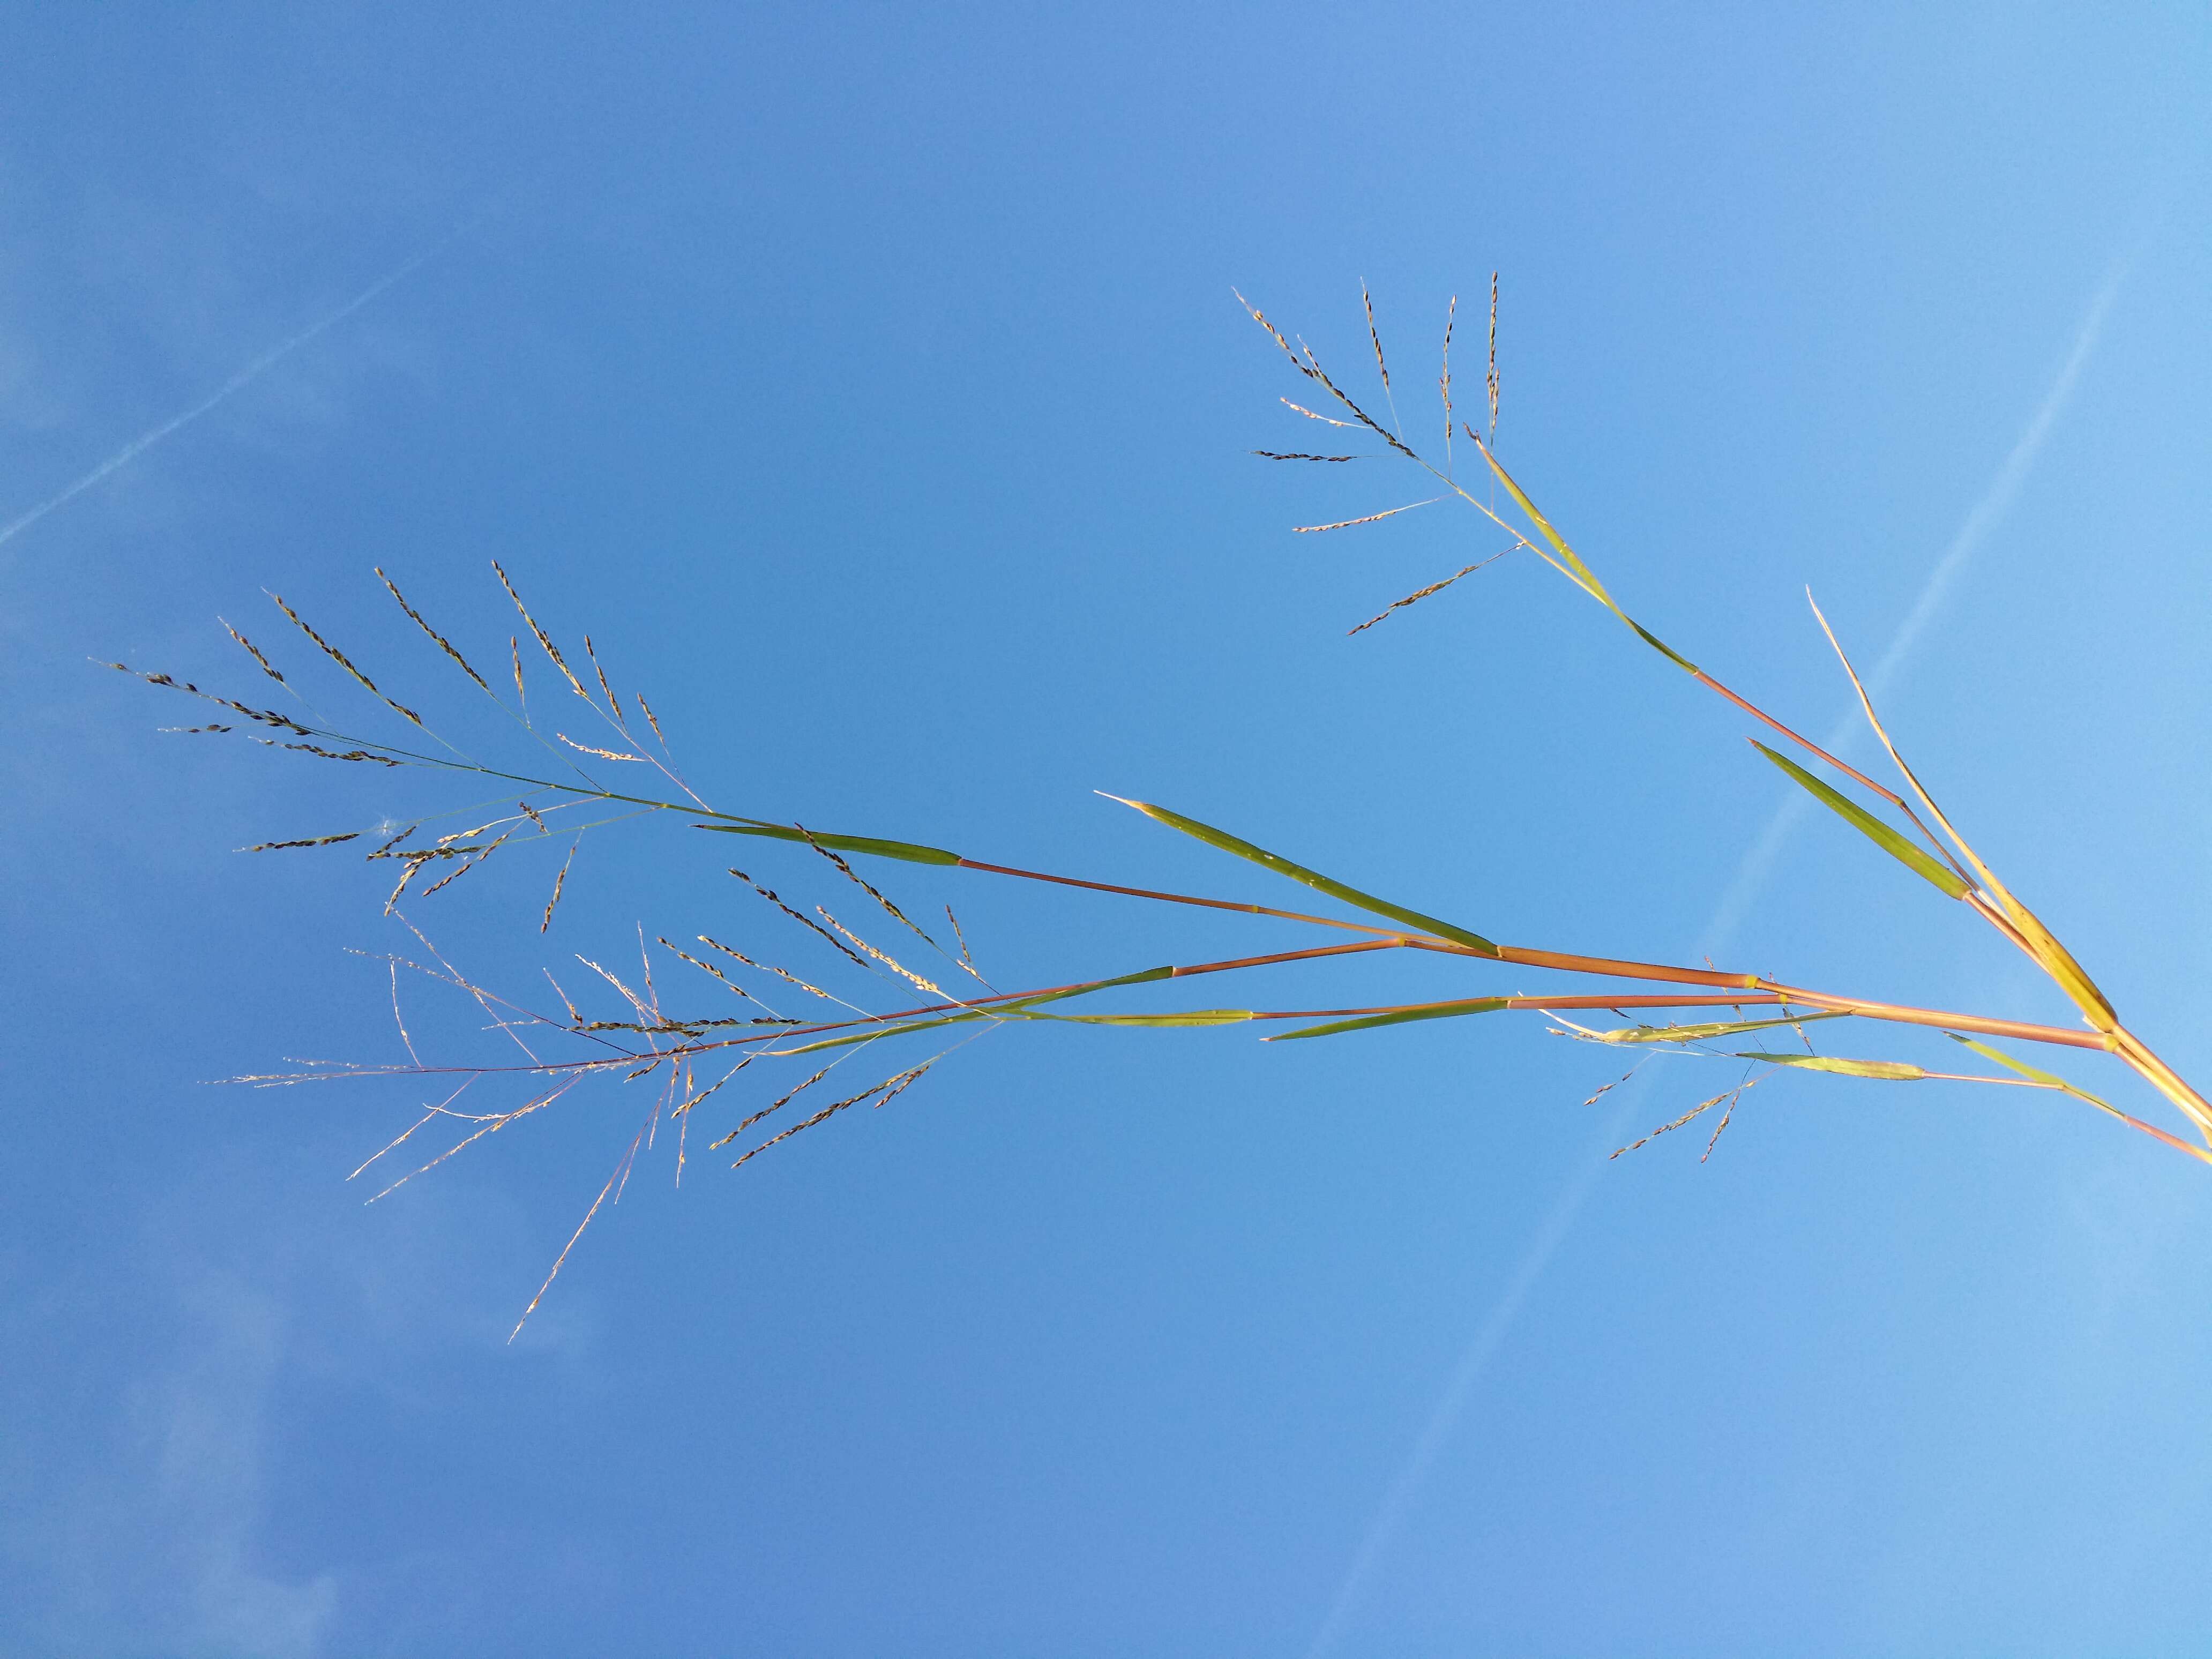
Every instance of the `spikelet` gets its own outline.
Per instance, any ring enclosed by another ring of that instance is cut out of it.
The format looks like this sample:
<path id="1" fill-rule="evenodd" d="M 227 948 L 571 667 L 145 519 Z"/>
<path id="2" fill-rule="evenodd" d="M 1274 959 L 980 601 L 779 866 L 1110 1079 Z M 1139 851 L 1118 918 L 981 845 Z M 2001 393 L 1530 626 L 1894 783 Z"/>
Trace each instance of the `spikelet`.
<path id="1" fill-rule="evenodd" d="M 612 761 L 647 763 L 647 757 L 631 753 L 614 751 L 578 742 L 564 734 L 556 732 L 559 740 L 576 750 Z"/>
<path id="2" fill-rule="evenodd" d="M 1492 274 L 1490 298 L 1486 386 L 1491 441 L 1494 443 L 1498 418 L 1499 398 L 1499 380 L 1497 364 L 1497 331 L 1498 295 L 1498 276 L 1495 270 Z"/>
<path id="3" fill-rule="evenodd" d="M 325 641 L 278 595 L 272 592 L 269 595 L 278 607 L 307 636 L 366 689 L 418 727 L 424 726 L 418 714 L 382 692 L 368 677 L 343 653 Z"/>
<path id="4" fill-rule="evenodd" d="M 165 672 L 137 671 L 121 662 L 108 662 L 104 665 L 157 687 L 173 690 L 223 706 L 258 723 L 307 738 L 315 735 L 312 730 L 289 716 L 274 710 L 258 709 L 231 698 L 203 690 L 191 682 L 179 681 Z"/>
<path id="5" fill-rule="evenodd" d="M 406 763 L 394 757 L 359 749 L 343 752 L 326 749 L 310 742 L 291 742 L 277 745 L 288 750 L 308 753 L 320 757 L 341 762 L 380 763 L 391 767 L 399 767 Z"/>
<path id="6" fill-rule="evenodd" d="M 1412 605 L 1444 589 L 1465 576 L 1475 572 L 1504 555 L 1501 552 L 1463 568 L 1451 575 L 1394 602 L 1379 613 L 1346 632 L 1348 636 L 1372 627 L 1397 610 Z"/>
<path id="7" fill-rule="evenodd" d="M 856 1095 L 832 1103 L 805 1120 L 747 1152 L 732 1164 L 733 1170 L 772 1146 L 827 1120 L 836 1113 L 879 1096 L 875 1103 L 879 1109 L 927 1073 L 932 1063 L 926 1062 Z"/>
<path id="8" fill-rule="evenodd" d="M 1727 1098 L 1735 1091 L 1730 1091 L 1702 1102 L 1676 1119 L 1661 1126 L 1638 1139 L 1610 1153 L 1609 1160 L 1639 1149 L 1658 1136 L 1686 1125 L 1711 1107 Z"/>
<path id="9" fill-rule="evenodd" d="M 666 746 L 666 742 L 657 718 L 641 692 L 634 693 L 635 698 L 654 734 L 665 750 Z"/>
<path id="10" fill-rule="evenodd" d="M 664 937 L 657 936 L 657 941 L 682 959 L 711 975 L 735 994 L 760 1006 L 768 1007 L 759 999 L 729 978 L 718 968 L 690 955 Z M 799 1024 L 795 1020 L 786 1020 L 779 1015 L 774 1023 L 787 1024 Z"/>
<path id="11" fill-rule="evenodd" d="M 908 969 L 887 954 L 872 945 L 845 927 L 823 908 L 817 906 L 817 912 L 839 933 L 869 956 L 890 968 L 926 993 L 949 1000 L 954 1000 L 941 987 Z"/>
<path id="12" fill-rule="evenodd" d="M 1339 419 L 1319 413 L 1293 401 L 1287 398 L 1282 398 L 1280 401 L 1296 412 L 1309 418 L 1340 428 L 1356 428 L 1359 423 Z"/>
<path id="13" fill-rule="evenodd" d="M 566 876 L 573 861 L 574 855 L 580 843 L 580 836 L 572 844 L 558 872 L 541 921 L 541 935 L 548 932 L 556 908 L 563 891 Z"/>
<path id="14" fill-rule="evenodd" d="M 824 939 L 857 966 L 866 969 L 868 965 L 866 960 L 818 924 L 786 904 L 775 892 L 755 882 L 746 873 L 731 867 L 727 872 L 751 886 L 755 891 L 788 916 L 798 921 Z"/>
<path id="15" fill-rule="evenodd" d="M 493 568 L 499 580 L 550 660 L 568 681 L 576 695 L 590 702 L 588 694 L 549 635 L 529 612 L 503 568 L 497 561 L 493 561 Z M 520 680 L 518 656 L 516 675 L 519 688 Z"/>
<path id="16" fill-rule="evenodd" d="M 823 1000 L 842 1001 L 831 994 L 774 964 L 760 963 L 707 935 L 697 935 L 699 941 L 750 967 L 775 975 L 799 988 Z"/>
<path id="17" fill-rule="evenodd" d="M 765 1108 L 749 1115 L 736 1128 L 710 1145 L 709 1150 L 717 1150 L 778 1110 L 798 1095 L 827 1076 L 831 1067 L 826 1066 Z"/>
<path id="18" fill-rule="evenodd" d="M 1438 496 L 1352 520 L 1325 524 L 1292 526 L 1299 534 L 1337 530 L 1379 521 L 1401 513 L 1434 503 L 1444 498 Z"/>
<path id="19" fill-rule="evenodd" d="M 845 876 L 866 892 L 889 915 L 916 934 L 934 949 L 941 950 L 935 940 L 915 923 L 889 898 L 854 871 L 848 860 L 834 849 L 821 843 L 801 825 L 794 826 L 813 849 L 828 860 Z"/>
<path id="20" fill-rule="evenodd" d="M 1387 397 L 1390 391 L 1389 377 L 1375 319 L 1370 295 L 1363 279 L 1361 285 L 1363 302 L 1366 320 L 1377 362 L 1380 377 Z"/>
<path id="21" fill-rule="evenodd" d="M 1448 305 L 1447 325 L 1443 342 L 1439 388 L 1445 423 L 1445 433 L 1448 453 L 1450 442 L 1453 416 L 1449 353 L 1455 323 L 1456 295 L 1453 295 Z"/>
<path id="22" fill-rule="evenodd" d="M 606 697 L 617 724 L 620 725 L 622 719 L 621 705 L 608 683 L 602 665 L 599 663 L 591 636 L 586 633 L 583 637 L 587 657 L 594 669 L 599 685 Z"/>
<path id="23" fill-rule="evenodd" d="M 491 696 L 489 685 L 446 637 L 441 635 L 405 599 L 392 580 L 380 566 L 374 570 L 403 611 L 433 641 L 481 688 Z"/>
<path id="24" fill-rule="evenodd" d="M 969 946 L 956 915 L 948 902 L 945 907 L 947 918 L 959 946 L 959 961 L 963 969 L 972 976 L 988 988 L 993 988 L 974 964 Z"/>
<path id="25" fill-rule="evenodd" d="M 273 666 L 260 650 L 225 619 L 218 617 L 218 620 L 234 641 L 250 654 L 267 676 L 280 684 L 287 684 L 283 674 Z"/>

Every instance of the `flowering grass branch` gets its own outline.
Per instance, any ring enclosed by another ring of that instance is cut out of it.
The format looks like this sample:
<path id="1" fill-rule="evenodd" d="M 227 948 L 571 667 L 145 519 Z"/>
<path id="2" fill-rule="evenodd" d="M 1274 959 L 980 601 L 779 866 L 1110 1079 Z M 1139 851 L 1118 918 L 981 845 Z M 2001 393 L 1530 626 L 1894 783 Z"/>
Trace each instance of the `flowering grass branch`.
<path id="1" fill-rule="evenodd" d="M 464 975 L 416 929 L 428 961 L 389 957 L 397 1020 L 402 968 L 470 998 L 517 1052 L 506 1064 L 424 1064 L 400 1021 L 405 1063 L 325 1066 L 241 1079 L 265 1085 L 361 1078 L 447 1079 L 453 1089 L 356 1175 L 443 1120 L 463 1136 L 392 1187 L 601 1078 L 654 1084 L 637 1131 L 584 1222 L 620 1195 L 638 1154 L 672 1127 L 679 1182 L 691 1116 L 755 1065 L 830 1055 L 816 1071 L 744 1115 L 712 1149 L 740 1145 L 732 1167 L 860 1105 L 888 1105 L 963 1042 L 1009 1026 L 1047 1024 L 1148 1029 L 1288 1024 L 1265 1041 L 1325 1038 L 1408 1023 L 1518 1012 L 1545 1014 L 1559 1034 L 1597 1045 L 1727 1058 L 1747 1065 L 1746 1079 L 1633 1144 L 1638 1147 L 1725 1102 L 1716 1140 L 1747 1089 L 1783 1072 L 1813 1072 L 1867 1082 L 1945 1081 L 2065 1093 L 2193 1158 L 2212 1164 L 2212 1104 L 2148 1048 L 2062 943 L 1977 854 L 1899 752 L 1826 618 L 1814 612 L 1904 789 L 1893 789 L 1838 758 L 1706 672 L 1632 616 L 1498 459 L 1494 278 L 1484 432 L 1454 412 L 1449 313 L 1438 381 L 1445 447 L 1434 460 L 1346 392 L 1310 349 L 1246 306 L 1311 392 L 1291 410 L 1370 446 L 1350 454 L 1255 450 L 1275 463 L 1337 465 L 1376 459 L 1414 468 L 1437 494 L 1300 531 L 1334 533 L 1448 501 L 1472 510 L 1509 538 L 1504 548 L 1408 595 L 1350 631 L 1359 633 L 1513 552 L 1537 557 L 1599 605 L 1647 647 L 1764 728 L 1752 745 L 1795 785 L 1889 858 L 2025 954 L 2076 1006 L 2080 1030 L 1978 1012 L 1905 1006 L 1743 972 L 1515 945 L 1358 888 L 1158 804 L 1121 801 L 1155 823 L 1310 890 L 1341 914 L 1293 909 L 1008 866 L 909 841 L 840 832 L 713 807 L 678 772 L 657 715 L 641 696 L 618 696 L 587 635 L 578 671 L 500 566 L 493 569 L 520 618 L 498 688 L 379 570 L 402 612 L 511 724 L 536 763 L 481 761 L 446 740 L 274 594 L 296 633 L 404 727 L 396 738 L 338 729 L 307 708 L 264 708 L 156 672 L 139 677 L 224 711 L 191 732 L 234 734 L 319 759 L 480 779 L 508 793 L 481 821 L 431 834 L 433 821 L 262 842 L 250 852 L 325 848 L 375 839 L 365 858 L 397 870 L 384 908 L 413 929 L 402 907 L 434 896 L 506 849 L 543 841 L 566 844 L 539 926 L 550 931 L 582 838 L 617 821 L 643 816 L 802 850 L 824 875 L 865 896 L 872 933 L 927 947 L 886 949 L 817 902 L 808 914 L 740 869 L 727 871 L 831 961 L 833 988 L 708 937 L 654 941 L 733 1013 L 679 1009 L 657 986 L 641 929 L 637 984 L 580 956 L 612 1018 L 588 1018 L 550 974 L 561 1011 L 528 1007 Z M 985 980 L 948 905 L 949 951 L 854 861 L 932 866 L 1326 929 L 1336 942 L 1127 971 L 1004 992 Z M 1395 951 L 1456 958 L 1480 977 L 1492 963 L 1574 977 L 1558 995 L 1492 988 L 1440 1000 L 1328 1007 L 1144 1007 L 1100 1012 L 1085 1000 L 1172 981 Z M 1840 1019 L 1941 1030 L 1996 1070 L 1960 1073 L 1817 1052 L 1811 1029 Z M 1990 1039 L 2111 1055 L 2149 1085 L 2182 1119 L 2185 1139 L 1995 1046 Z M 938 1049 L 798 1118 L 780 1115 L 878 1043 L 928 1036 Z M 555 703 L 587 722 L 573 733 L 530 699 L 519 640 L 526 631 L 556 677 Z M 488 1079 L 521 1085 L 521 1105 L 470 1113 L 456 1103 Z M 297 697 L 292 679 L 242 633 L 223 625 L 263 675 Z M 1455 473 L 1455 432 L 1482 461 L 1480 495 Z M 1387 357 L 1368 301 L 1365 317 L 1386 405 L 1395 410 Z M 1634 1021 L 1613 1028 L 1576 1023 L 1568 1014 L 1635 1012 Z M 1674 1013 L 1724 1009 L 1733 1019 L 1675 1020 Z M 636 783 L 603 781 L 603 768 L 635 769 Z M 796 994 L 811 1012 L 789 1014 L 776 1006 Z"/>

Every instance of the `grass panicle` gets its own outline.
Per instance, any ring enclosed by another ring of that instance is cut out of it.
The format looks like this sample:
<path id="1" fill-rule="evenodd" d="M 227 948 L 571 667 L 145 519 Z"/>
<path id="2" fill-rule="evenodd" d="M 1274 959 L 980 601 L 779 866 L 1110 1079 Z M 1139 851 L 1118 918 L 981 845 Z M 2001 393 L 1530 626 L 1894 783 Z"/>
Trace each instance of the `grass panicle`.
<path id="1" fill-rule="evenodd" d="M 222 624 L 260 672 L 298 700 L 296 713 L 262 708 L 164 674 L 109 665 L 157 687 L 212 702 L 240 720 L 189 728 L 331 760 L 415 769 L 491 785 L 491 800 L 412 819 L 256 843 L 252 853 L 375 842 L 364 860 L 400 866 L 382 903 L 417 939 L 428 960 L 386 957 L 402 1060 L 302 1066 L 238 1079 L 264 1087 L 352 1080 L 432 1081 L 443 1094 L 362 1170 L 437 1123 L 459 1136 L 385 1192 L 596 1082 L 641 1090 L 637 1127 L 523 1316 L 538 1306 L 595 1216 L 619 1200 L 638 1157 L 674 1121 L 678 1179 L 691 1115 L 710 1106 L 736 1121 L 711 1146 L 728 1148 L 881 1042 L 936 1033 L 949 1043 L 738 1152 L 733 1169 L 864 1103 L 881 1108 L 923 1079 L 959 1046 L 1016 1026 L 1199 1032 L 1261 1025 L 1266 1042 L 1300 1041 L 1495 1014 L 1540 1014 L 1561 1036 L 1680 1063 L 1717 1060 L 1742 1073 L 1735 1081 L 1612 1155 L 1617 1158 L 1721 1108 L 1703 1156 L 1709 1158 L 1749 1090 L 1784 1073 L 1853 1082 L 1961 1083 L 2063 1094 L 2201 1162 L 2212 1162 L 2212 1104 L 2148 1048 L 2073 955 L 1973 851 L 1903 758 L 1826 617 L 1814 613 L 1905 789 L 1892 789 L 1846 763 L 1714 677 L 1636 617 L 1497 454 L 1498 283 L 1492 274 L 1482 432 L 1455 415 L 1451 357 L 1457 298 L 1449 301 L 1437 383 L 1446 443 L 1433 462 L 1404 435 L 1371 295 L 1362 284 L 1361 308 L 1389 425 L 1372 416 L 1307 343 L 1237 296 L 1301 380 L 1306 403 L 1280 400 L 1297 416 L 1370 441 L 1371 453 L 1255 448 L 1267 459 L 1339 465 L 1373 459 L 1412 466 L 1438 490 L 1423 500 L 1296 528 L 1307 533 L 1372 525 L 1445 501 L 1472 511 L 1508 545 L 1396 600 L 1349 631 L 1359 634 L 1514 552 L 1533 554 L 1763 733 L 1747 739 L 1792 785 L 2025 954 L 2081 1013 L 2084 1029 L 1873 999 L 1735 969 L 1510 945 L 1319 872 L 1224 830 L 1146 801 L 1108 795 L 1168 829 L 1322 896 L 1318 910 L 1290 910 L 1225 894 L 1169 891 L 975 858 L 921 840 L 820 830 L 770 812 L 713 807 L 676 773 L 661 722 L 640 691 L 626 704 L 589 634 L 582 636 L 587 684 L 495 561 L 495 575 L 552 667 L 606 729 L 546 735 L 531 717 L 518 634 L 508 635 L 513 706 L 380 567 L 374 574 L 415 628 L 501 709 L 539 762 L 479 762 L 453 749 L 276 594 L 270 597 L 348 684 L 373 697 L 366 724 L 325 720 L 296 684 L 238 629 Z M 657 938 L 656 945 L 700 972 L 663 997 L 641 927 L 637 983 L 580 955 L 592 988 L 580 1005 L 546 969 L 558 1006 L 526 1006 L 459 973 L 401 908 L 438 899 L 501 849 L 566 842 L 537 930 L 549 933 L 585 836 L 635 817 L 759 840 L 763 854 L 808 855 L 775 886 L 729 867 L 770 909 L 763 926 L 834 951 L 826 970 L 793 971 L 769 946 L 751 956 L 701 932 L 695 939 L 728 967 Z M 950 902 L 941 902 L 957 955 L 913 920 L 916 912 L 855 866 L 871 859 L 901 868 L 902 879 L 1016 881 L 1199 911 L 1334 941 L 1195 959 L 1001 992 L 982 976 Z M 1339 1006 L 1181 1006 L 1176 981 L 1352 963 L 1390 952 L 1458 975 L 1443 998 Z M 2200 1146 L 1996 1045 L 2002 1041 L 2118 1060 L 2185 1118 Z M 1999 1068 L 1991 1074 L 1820 1053 L 1813 1036 L 1842 1022 L 1941 1033 Z M 401 985 L 419 980 L 459 1000 L 501 1056 L 425 1064 L 402 1009 Z M 957 995 L 800 893 L 809 882 L 861 890 L 874 907 L 965 975 Z M 1455 427 L 1483 458 L 1484 494 L 1453 478 Z M 1550 994 L 1492 982 L 1496 966 L 1564 979 Z M 465 1091 L 512 1087 L 520 1103 L 463 1112 Z M 614 788 L 582 770 L 577 757 L 634 769 Z M 770 1006 L 786 984 L 811 999 L 798 1018 Z M 781 1063 L 823 1054 L 796 1083 Z M 711 988 L 714 1012 L 681 1005 Z"/>

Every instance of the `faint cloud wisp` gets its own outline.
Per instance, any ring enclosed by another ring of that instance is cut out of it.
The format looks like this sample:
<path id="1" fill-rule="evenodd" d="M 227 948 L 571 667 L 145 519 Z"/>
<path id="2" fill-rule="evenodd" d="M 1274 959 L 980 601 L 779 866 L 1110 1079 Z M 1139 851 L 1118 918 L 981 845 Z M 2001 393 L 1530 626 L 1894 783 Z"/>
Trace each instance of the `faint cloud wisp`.
<path id="1" fill-rule="evenodd" d="M 289 355 L 349 317 L 418 269 L 451 240 L 450 235 L 412 258 L 334 310 L 261 354 L 230 376 L 200 402 L 143 434 L 54 495 L 0 527 L 0 545 L 4 545 L 29 527 L 212 410 Z"/>

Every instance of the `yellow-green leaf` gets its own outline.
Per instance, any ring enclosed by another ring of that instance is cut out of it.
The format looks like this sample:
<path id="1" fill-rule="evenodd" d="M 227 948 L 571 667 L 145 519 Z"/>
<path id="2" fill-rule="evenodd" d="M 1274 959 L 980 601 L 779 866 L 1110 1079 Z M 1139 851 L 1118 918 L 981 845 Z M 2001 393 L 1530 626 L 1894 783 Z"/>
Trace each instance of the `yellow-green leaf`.
<path id="1" fill-rule="evenodd" d="M 1172 966 L 1163 966 L 1053 991 L 1019 998 L 1000 1006 L 1005 1009 L 1018 1009 L 1130 985 L 1152 982 L 1173 977 L 1176 971 Z"/>
<path id="2" fill-rule="evenodd" d="M 2106 1102 L 2054 1074 L 2030 1066 L 1985 1042 L 1952 1032 L 1945 1032 L 1954 1041 L 2034 1083 L 2068 1093 L 2107 1110 L 2112 1109 Z"/>
<path id="3" fill-rule="evenodd" d="M 1992 878 L 1992 891 L 2028 941 L 2039 963 L 2097 1029 L 2109 1032 L 2118 1029 L 2118 1017 L 2110 1002 L 2075 959 L 2033 912 Z"/>
<path id="4" fill-rule="evenodd" d="M 1358 908 L 1494 957 L 1498 947 L 1489 939 L 1470 931 L 1395 904 L 1342 884 L 1221 830 L 1156 805 L 1109 796 L 1165 824 L 1220 850 L 1226 851 Z"/>
<path id="5" fill-rule="evenodd" d="M 1322 1036 L 1409 1022 L 1484 1013 L 1507 1007 L 1506 998 L 1485 998 L 1412 1007 L 1295 1030 L 1265 1040 L 1278 1041 Z"/>
<path id="6" fill-rule="evenodd" d="M 2103 1099 L 2051 1073 L 2028 1066 L 1989 1044 L 1952 1032 L 1945 1035 L 2018 1074 L 2032 1084 L 2060 1091 L 2086 1102 L 2115 1118 L 2148 1133 L 2175 1149 L 2211 1164 L 2212 1151 L 2189 1144 L 2111 1105 Z"/>
<path id="7" fill-rule="evenodd" d="M 769 1051 L 779 1056 L 801 1055 L 921 1031 L 942 1028 L 955 1024 L 973 1022 L 989 1017 L 984 1011 L 972 1011 L 945 1017 L 904 1023 L 888 1022 L 855 1031 L 789 1048 L 777 1048 Z"/>
<path id="8" fill-rule="evenodd" d="M 1814 1021 L 1849 1017 L 1847 1011 L 1831 1011 L 1764 1020 L 1659 1026 L 1641 1025 L 1594 1033 L 1594 1040 L 1620 1045 L 1668 1042 L 1691 1042 L 1783 1026 L 1796 1026 Z"/>
<path id="9" fill-rule="evenodd" d="M 1918 875 L 1954 899 L 1963 897 L 1970 886 L 1958 873 L 1909 841 L 1902 833 L 1878 819 L 1820 779 L 1754 738 L 1752 745 L 1817 799 Z"/>
<path id="10" fill-rule="evenodd" d="M 1848 1076 L 1885 1080 L 1924 1080 L 1929 1074 L 1920 1066 L 1908 1063 L 1858 1060 L 1820 1055 L 1757 1053 L 1739 1054 L 1733 1057 Z"/>
<path id="11" fill-rule="evenodd" d="M 720 832 L 776 839 L 796 842 L 809 842 L 839 851 L 932 865 L 957 865 L 961 856 L 945 849 L 884 839 L 799 830 L 792 827 L 763 823 L 701 823 L 693 827 Z"/>
<path id="12" fill-rule="evenodd" d="M 1477 444 L 1490 468 L 1565 564 L 1551 562 L 1604 605 L 1648 644 L 1688 672 L 1698 672 L 1698 667 L 1635 621 L 1619 605 L 1598 579 L 1486 446 Z"/>

